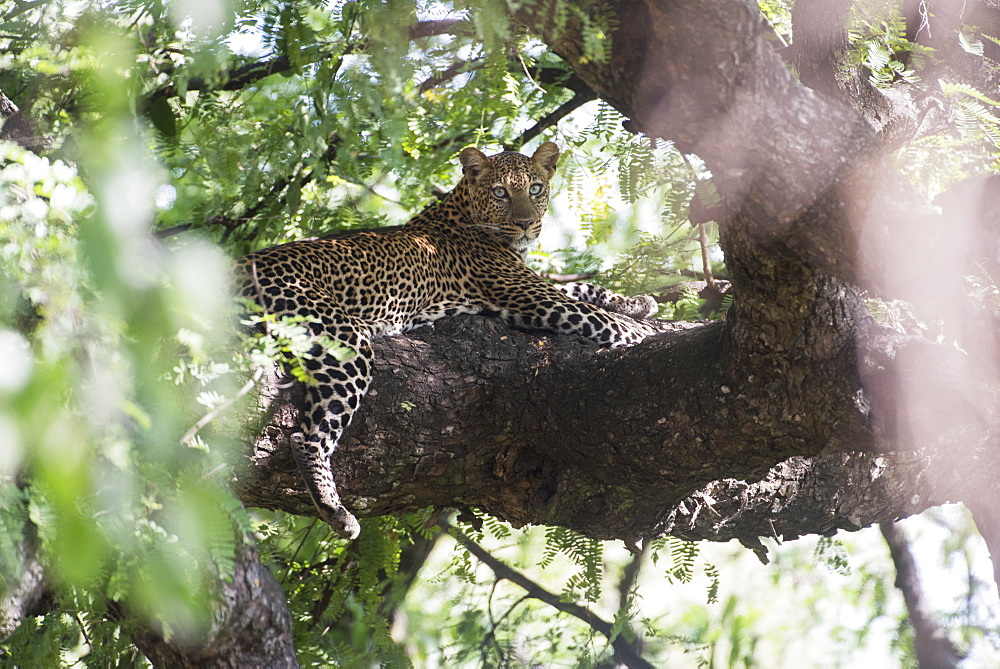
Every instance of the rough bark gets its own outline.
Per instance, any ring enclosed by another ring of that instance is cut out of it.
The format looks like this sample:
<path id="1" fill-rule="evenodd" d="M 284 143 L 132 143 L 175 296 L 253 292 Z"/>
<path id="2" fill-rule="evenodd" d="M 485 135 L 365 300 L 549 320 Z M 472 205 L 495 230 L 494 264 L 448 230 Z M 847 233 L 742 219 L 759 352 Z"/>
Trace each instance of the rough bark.
<path id="1" fill-rule="evenodd" d="M 378 515 L 427 507 L 479 507 L 516 525 L 535 523 L 564 525 L 595 537 L 633 542 L 667 533 L 691 539 L 739 540 L 757 548 L 759 535 L 791 538 L 812 533 L 829 534 L 911 514 L 958 497 L 955 491 L 978 485 L 995 491 L 996 454 L 983 443 L 978 461 L 952 457 L 967 435 L 943 436 L 934 447 L 917 452 L 891 452 L 895 443 L 869 417 L 854 388 L 837 386 L 831 379 L 858 378 L 853 349 L 843 350 L 838 373 L 800 365 L 788 374 L 733 379 L 726 369 L 726 324 L 716 323 L 664 335 L 627 351 L 596 350 L 588 342 L 509 331 L 501 322 L 465 316 L 406 336 L 380 340 L 377 349 L 373 396 L 369 396 L 334 457 L 344 498 L 361 515 Z M 297 429 L 295 385 L 281 389 L 272 406 L 275 413 L 235 473 L 236 492 L 247 504 L 303 514 L 314 513 L 286 444 Z M 904 340 L 894 356 L 902 362 L 906 347 L 926 344 Z"/>
<path id="2" fill-rule="evenodd" d="M 39 152 L 44 147 L 43 138 L 36 137 L 33 125 L 18 106 L 0 90 L 0 140 L 11 141 L 17 143 L 31 151 Z"/>
<path id="3" fill-rule="evenodd" d="M 283 592 L 272 574 L 261 563 L 255 547 L 250 543 L 245 543 L 237 551 L 232 579 L 221 582 L 215 622 L 204 639 L 183 641 L 175 637 L 165 638 L 159 630 L 139 624 L 135 618 L 130 621 L 131 640 L 156 667 L 168 667 L 238 669 L 250 667 L 289 668 L 298 666 L 291 631 L 291 619 Z"/>
<path id="4" fill-rule="evenodd" d="M 0 641 L 4 640 L 18 628 L 24 618 L 34 615 L 41 615 L 53 607 L 55 602 L 48 589 L 45 579 L 45 569 L 39 549 L 39 541 L 33 525 L 28 524 L 22 541 L 18 545 L 18 557 L 20 561 L 20 570 L 18 574 L 8 574 L 0 572 L 0 582 L 4 588 L 0 593 Z"/>

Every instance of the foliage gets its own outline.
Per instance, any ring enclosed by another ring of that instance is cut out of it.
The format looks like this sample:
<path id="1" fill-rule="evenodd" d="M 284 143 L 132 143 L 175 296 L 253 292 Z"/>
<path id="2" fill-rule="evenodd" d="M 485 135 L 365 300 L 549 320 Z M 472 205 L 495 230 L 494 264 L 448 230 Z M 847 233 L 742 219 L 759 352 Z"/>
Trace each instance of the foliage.
<path id="1" fill-rule="evenodd" d="M 862 66 L 867 73 L 870 83 L 877 87 L 886 87 L 900 80 L 914 85 L 921 81 L 916 70 L 922 67 L 924 58 L 931 50 L 906 39 L 906 23 L 900 11 L 894 8 L 886 11 L 860 5 L 855 7 L 856 14 L 849 37 L 851 44 L 850 55 L 845 64 L 854 67 Z M 910 63 L 905 62 L 901 55 L 906 56 Z"/>
<path id="2" fill-rule="evenodd" d="M 287 239 L 402 222 L 455 182 L 454 154 L 464 146 L 522 148 L 528 130 L 573 97 L 568 66 L 549 49 L 507 22 L 504 5 L 483 0 L 465 4 L 256 0 L 239 4 L 112 0 L 95 4 L 45 0 L 0 4 L 0 91 L 19 104 L 34 126 L 29 149 L 0 143 L 0 522 L 0 593 L 8 592 L 22 568 L 24 539 L 34 533 L 51 568 L 58 604 L 0 643 L 0 659 L 24 666 L 131 666 L 142 662 L 116 612 L 123 605 L 177 638 L 194 637 L 212 616 L 210 595 L 232 571 L 235 548 L 250 535 L 288 596 L 300 662 L 307 665 L 555 663 L 588 667 L 611 661 L 610 644 L 592 628 L 491 576 L 471 554 L 438 537 L 429 513 L 365 520 L 358 542 L 336 540 L 316 521 L 244 509 L 226 490 L 224 458 L 252 410 L 240 405 L 249 359 L 259 366 L 280 358 L 299 373 L 310 344 L 301 321 L 275 321 L 248 308 L 245 323 L 264 332 L 242 348 L 229 333 L 237 319 L 227 294 L 229 258 Z M 594 280 L 624 293 L 657 292 L 702 272 L 698 231 L 687 221 L 690 200 L 711 193 L 711 176 L 695 157 L 682 155 L 669 143 L 627 134 L 616 110 L 593 101 L 532 140 L 555 139 L 563 149 L 548 235 L 550 252 L 534 255 L 534 266 L 549 271 L 598 273 Z M 746 665 L 797 630 L 768 628 L 765 610 L 738 589 L 731 554 L 670 538 L 650 542 L 656 582 L 614 596 L 631 554 L 558 527 L 519 531 L 483 515 L 476 540 L 549 589 L 613 621 L 614 635 L 647 642 L 648 655 Z M 813 572 L 851 581 L 799 583 L 808 615 L 823 619 L 822 597 L 839 587 L 875 622 L 893 618 L 892 638 L 904 654 L 910 643 L 886 574 L 852 560 L 850 550 L 831 540 L 814 550 L 780 550 L 772 577 L 782 585 Z M 940 83 L 961 109 L 960 138 L 937 136 L 900 153 L 900 162 L 933 194 L 964 171 L 995 160 L 998 102 L 966 82 Z M 854 64 L 867 67 L 876 86 L 919 79 L 921 49 L 907 42 L 898 14 L 859 20 L 852 35 Z M 610 13 L 582 13 L 567 2 L 555 22 L 583 21 L 587 59 L 607 59 L 614 27 Z M 951 613 L 968 643 L 997 637 L 972 606 Z M 689 584 L 696 602 L 653 613 L 648 588 L 670 588 L 669 602 Z M 790 35 L 789 2 L 759 3 L 779 35 Z M 690 291 L 663 316 L 689 318 L 702 305 Z M 867 629 L 833 628 L 841 647 L 868 643 Z M 715 224 L 707 224 L 715 273 L 723 272 Z M 943 557 L 973 564 L 958 542 Z M 955 160 L 943 168 L 930 155 Z"/>
<path id="3" fill-rule="evenodd" d="M 983 136 L 1000 150 L 1000 119 L 993 110 L 1000 109 L 1000 102 L 990 98 L 971 85 L 962 83 L 949 83 L 941 81 L 940 85 L 944 93 L 956 99 L 958 109 L 957 128 L 966 140 L 974 140 Z"/>
<path id="4" fill-rule="evenodd" d="M 403 651 L 390 636 L 385 607 L 399 578 L 398 568 L 402 554 L 408 546 L 426 539 L 422 526 L 427 514 L 417 514 L 404 518 L 383 517 L 362 521 L 362 535 L 356 542 L 348 543 L 332 538 L 324 525 L 316 520 L 284 515 L 257 519 L 257 532 L 262 561 L 271 567 L 292 604 L 293 632 L 300 662 L 309 666 L 369 666 L 370 658 L 377 657 L 396 667 L 406 663 Z"/>
<path id="5" fill-rule="evenodd" d="M 600 594 L 600 587 L 603 568 L 603 546 L 599 541 L 585 537 L 569 529 L 560 527 L 548 527 L 546 531 L 546 545 L 538 564 L 542 568 L 551 565 L 557 553 L 561 553 L 570 559 L 580 570 L 568 579 L 564 587 L 562 595 L 565 599 L 572 601 L 577 599 L 581 593 L 585 601 L 596 602 Z"/>

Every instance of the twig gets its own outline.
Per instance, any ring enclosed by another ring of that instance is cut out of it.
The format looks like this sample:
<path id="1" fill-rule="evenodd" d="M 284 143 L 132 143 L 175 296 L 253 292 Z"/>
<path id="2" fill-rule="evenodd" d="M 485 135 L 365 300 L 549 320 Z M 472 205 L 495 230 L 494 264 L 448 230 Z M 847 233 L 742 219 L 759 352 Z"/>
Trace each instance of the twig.
<path id="1" fill-rule="evenodd" d="M 530 597 L 543 602 L 562 612 L 573 616 L 584 622 L 596 631 L 608 638 L 615 651 L 616 658 L 630 668 L 653 669 L 653 665 L 638 654 L 624 637 L 614 635 L 612 625 L 584 607 L 562 600 L 559 595 L 552 593 L 493 556 L 458 529 L 453 527 L 444 520 L 439 520 L 438 525 L 481 562 L 493 571 L 497 578 L 510 581 L 525 590 Z"/>
<path id="2" fill-rule="evenodd" d="M 544 94 L 546 92 L 544 88 L 538 83 L 534 79 L 531 75 L 525 62 L 519 50 L 516 53 L 517 59 L 521 66 L 523 71 L 527 78 L 530 83 L 538 90 Z"/>
<path id="3" fill-rule="evenodd" d="M 714 278 L 712 272 L 709 255 L 709 246 L 705 229 L 705 223 L 698 221 L 699 240 L 705 280 L 708 286 L 714 290 L 716 287 Z"/>
<path id="4" fill-rule="evenodd" d="M 564 103 L 526 130 L 522 134 L 515 142 L 513 148 L 519 148 L 550 127 L 556 124 L 566 116 L 588 102 L 597 99 L 597 94 L 589 90 L 577 92 L 571 99 Z"/>
<path id="5" fill-rule="evenodd" d="M 251 379 L 245 383 L 235 395 L 204 415 L 184 434 L 180 441 L 182 445 L 187 445 L 194 438 L 198 431 L 232 406 L 241 397 L 245 395 L 253 388 L 263 375 L 263 368 L 258 368 L 254 373 Z"/>
<path id="6" fill-rule="evenodd" d="M 73 616 L 77 623 L 83 637 L 84 642 L 89 649 L 93 652 L 94 646 L 89 636 L 85 625 L 79 614 L 79 611 L 73 611 Z"/>

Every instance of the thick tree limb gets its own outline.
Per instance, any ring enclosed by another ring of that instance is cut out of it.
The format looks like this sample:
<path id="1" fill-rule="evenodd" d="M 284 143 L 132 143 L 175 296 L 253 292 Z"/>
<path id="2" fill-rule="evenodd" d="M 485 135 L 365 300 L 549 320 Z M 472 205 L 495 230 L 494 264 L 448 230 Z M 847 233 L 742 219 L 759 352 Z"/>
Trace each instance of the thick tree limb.
<path id="1" fill-rule="evenodd" d="M 373 389 L 333 458 L 346 503 L 362 516 L 408 511 L 425 507 L 477 507 L 519 526 L 527 523 L 563 525 L 598 538 L 637 541 L 667 534 L 693 539 L 739 540 L 756 547 L 758 536 L 794 537 L 860 527 L 912 514 L 956 497 L 954 491 L 975 486 L 995 491 L 996 451 L 983 443 L 977 460 L 954 459 L 956 444 L 965 444 L 970 433 L 940 434 L 936 443 L 919 453 L 891 453 L 899 448 L 896 432 L 874 420 L 860 388 L 842 382 L 856 378 L 859 362 L 849 347 L 834 359 L 791 369 L 787 375 L 742 377 L 729 374 L 725 326 L 720 322 L 667 334 L 627 351 L 595 350 L 588 342 L 508 331 L 501 322 L 466 316 L 377 344 Z M 297 428 L 294 385 L 279 392 L 270 409 L 275 413 L 236 471 L 235 489 L 246 504 L 313 515 L 287 443 Z M 881 345 L 905 365 L 908 347 L 924 346 L 901 337 Z M 889 451 L 884 456 L 851 454 L 857 452 Z"/>

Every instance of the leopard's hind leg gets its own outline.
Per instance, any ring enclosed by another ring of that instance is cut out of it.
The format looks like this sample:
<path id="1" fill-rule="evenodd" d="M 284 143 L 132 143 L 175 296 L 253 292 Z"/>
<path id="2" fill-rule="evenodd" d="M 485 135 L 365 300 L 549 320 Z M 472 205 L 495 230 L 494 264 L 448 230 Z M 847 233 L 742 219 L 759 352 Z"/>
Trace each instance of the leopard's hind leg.
<path id="1" fill-rule="evenodd" d="M 330 457 L 367 391 L 371 376 L 372 351 L 370 334 L 349 317 L 328 312 L 314 329 L 333 340 L 336 346 L 331 351 L 317 344 L 313 346 L 311 358 L 304 363 L 311 380 L 306 386 L 306 399 L 301 418 L 302 433 L 294 441 L 295 456 L 311 497 L 321 517 L 340 535 L 347 538 L 355 538 L 361 530 L 358 521 L 342 504 L 334 479 Z"/>
<path id="2" fill-rule="evenodd" d="M 311 378 L 305 385 L 305 402 L 300 418 L 301 433 L 293 436 L 293 452 L 308 491 L 321 517 L 341 536 L 354 539 L 360 531 L 358 521 L 342 504 L 334 479 L 330 458 L 367 390 L 371 376 L 372 349 L 370 331 L 349 315 L 342 313 L 325 289 L 300 275 L 289 278 L 280 262 L 253 254 L 242 259 L 237 265 L 239 295 L 256 303 L 267 313 L 276 317 L 293 316 L 307 319 L 307 328 L 315 341 L 303 365 Z M 333 346 L 326 346 L 332 340 Z"/>

